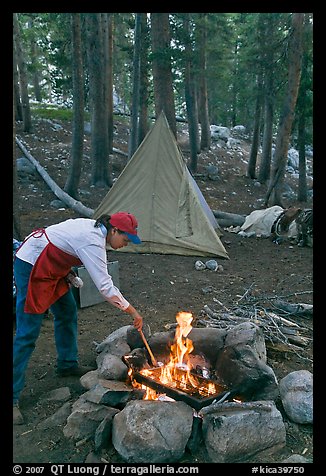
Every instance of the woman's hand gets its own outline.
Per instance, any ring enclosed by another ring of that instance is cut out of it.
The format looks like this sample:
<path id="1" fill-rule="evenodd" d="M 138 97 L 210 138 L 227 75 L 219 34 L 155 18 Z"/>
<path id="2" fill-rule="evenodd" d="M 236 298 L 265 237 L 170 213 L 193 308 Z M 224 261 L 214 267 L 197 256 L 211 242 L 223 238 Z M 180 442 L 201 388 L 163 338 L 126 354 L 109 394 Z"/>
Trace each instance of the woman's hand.
<path id="1" fill-rule="evenodd" d="M 129 306 L 126 310 L 131 316 L 133 319 L 133 324 L 135 328 L 139 331 L 142 329 L 143 325 L 143 319 L 142 317 L 135 308 L 131 305 L 129 305 Z"/>
<path id="2" fill-rule="evenodd" d="M 143 322 L 143 318 L 137 313 L 133 318 L 133 324 L 135 328 L 139 331 L 142 330 Z"/>

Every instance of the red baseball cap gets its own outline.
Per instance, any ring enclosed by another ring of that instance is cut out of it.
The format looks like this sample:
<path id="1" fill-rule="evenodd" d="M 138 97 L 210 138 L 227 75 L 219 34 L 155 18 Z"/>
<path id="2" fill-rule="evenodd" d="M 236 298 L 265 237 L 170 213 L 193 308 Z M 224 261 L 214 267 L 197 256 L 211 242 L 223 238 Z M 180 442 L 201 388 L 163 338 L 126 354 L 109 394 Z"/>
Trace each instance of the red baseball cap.
<path id="1" fill-rule="evenodd" d="M 126 234 L 132 243 L 136 244 L 140 244 L 141 242 L 140 238 L 137 235 L 137 229 L 138 223 L 136 218 L 133 214 L 126 212 L 119 212 L 112 214 L 109 221 L 111 225 L 115 227 Z"/>

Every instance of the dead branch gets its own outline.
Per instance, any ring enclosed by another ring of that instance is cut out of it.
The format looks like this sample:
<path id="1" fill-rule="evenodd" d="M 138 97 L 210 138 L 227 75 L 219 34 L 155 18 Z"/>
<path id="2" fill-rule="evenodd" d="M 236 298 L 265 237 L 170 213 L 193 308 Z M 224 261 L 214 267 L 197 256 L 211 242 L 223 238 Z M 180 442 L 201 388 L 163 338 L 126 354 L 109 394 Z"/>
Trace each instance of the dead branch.
<path id="1" fill-rule="evenodd" d="M 243 322 L 252 322 L 262 329 L 266 341 L 271 349 L 294 352 L 301 358 L 305 358 L 299 353 L 312 339 L 306 336 L 301 335 L 302 332 L 309 332 L 310 329 L 300 326 L 291 320 L 284 317 L 275 312 L 275 305 L 272 304 L 273 311 L 262 304 L 267 298 L 257 297 L 253 298 L 250 294 L 251 285 L 235 304 L 236 305 L 227 307 L 218 299 L 214 297 L 213 302 L 218 304 L 218 308 L 215 306 L 205 304 L 202 309 L 200 318 L 198 322 L 205 327 L 229 329 Z"/>
<path id="2" fill-rule="evenodd" d="M 307 346 L 309 343 L 309 338 L 301 336 L 296 336 L 290 335 L 288 338 L 288 340 L 289 342 L 298 346 Z"/>
<path id="3" fill-rule="evenodd" d="M 238 302 L 239 302 L 245 298 L 246 298 L 246 297 L 251 291 L 251 290 L 255 283 L 252 283 L 242 296 L 239 297 Z"/>
<path id="4" fill-rule="evenodd" d="M 299 325 L 291 321 L 281 317 L 282 316 L 279 316 L 273 312 L 266 312 L 266 316 L 272 320 L 274 319 L 291 327 L 299 327 Z"/>

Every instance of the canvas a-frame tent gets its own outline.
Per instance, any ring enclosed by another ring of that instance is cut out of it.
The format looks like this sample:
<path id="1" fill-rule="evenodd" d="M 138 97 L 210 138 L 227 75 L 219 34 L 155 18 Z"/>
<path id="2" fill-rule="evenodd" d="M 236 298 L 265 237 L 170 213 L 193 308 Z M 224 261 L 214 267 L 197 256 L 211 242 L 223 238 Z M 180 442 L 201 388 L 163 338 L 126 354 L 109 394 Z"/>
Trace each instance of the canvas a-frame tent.
<path id="1" fill-rule="evenodd" d="M 142 253 L 174 254 L 188 256 L 229 257 L 220 239 L 221 233 L 214 215 L 195 181 L 189 171 L 165 116 L 162 112 L 118 178 L 95 211 L 93 217 L 95 219 L 104 214 L 111 214 L 121 211 L 126 211 L 134 214 L 138 221 L 138 234 L 142 241 L 140 245 L 130 245 L 118 251 Z"/>

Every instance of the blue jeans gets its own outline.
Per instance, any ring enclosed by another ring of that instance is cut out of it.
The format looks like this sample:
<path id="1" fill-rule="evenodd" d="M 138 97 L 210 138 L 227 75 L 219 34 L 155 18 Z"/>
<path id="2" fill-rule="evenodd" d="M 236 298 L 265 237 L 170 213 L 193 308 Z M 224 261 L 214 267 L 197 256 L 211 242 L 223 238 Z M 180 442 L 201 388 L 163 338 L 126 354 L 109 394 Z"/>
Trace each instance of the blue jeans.
<path id="1" fill-rule="evenodd" d="M 24 312 L 24 308 L 27 292 L 29 277 L 32 269 L 32 265 L 17 258 L 14 263 L 14 276 L 17 289 L 16 302 L 16 332 L 14 340 L 13 353 L 13 402 L 17 404 L 21 392 L 25 384 L 25 374 L 28 363 L 35 346 L 41 327 L 44 314 L 29 314 Z M 54 303 L 50 308 L 54 316 L 54 332 L 57 355 L 57 368 L 62 369 L 74 367 L 78 366 L 77 327 L 77 306 L 71 290 L 70 290 Z"/>

